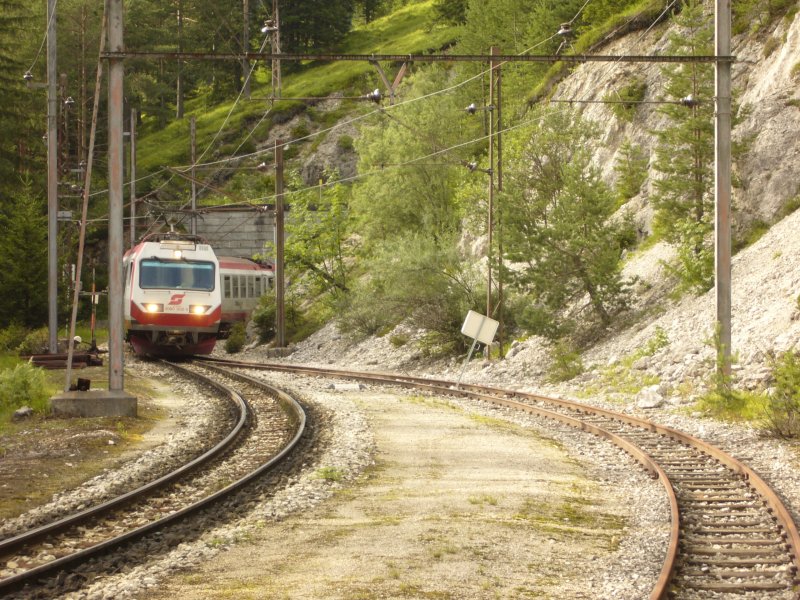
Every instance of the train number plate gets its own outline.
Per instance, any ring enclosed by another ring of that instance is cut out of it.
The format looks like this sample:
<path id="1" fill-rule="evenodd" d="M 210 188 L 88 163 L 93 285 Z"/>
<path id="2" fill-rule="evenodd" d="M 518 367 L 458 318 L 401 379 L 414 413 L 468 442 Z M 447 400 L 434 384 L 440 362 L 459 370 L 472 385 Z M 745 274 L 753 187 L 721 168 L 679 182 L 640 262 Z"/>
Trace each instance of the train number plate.
<path id="1" fill-rule="evenodd" d="M 181 314 L 189 313 L 189 307 L 181 305 L 164 305 L 164 313 L 183 313 Z"/>

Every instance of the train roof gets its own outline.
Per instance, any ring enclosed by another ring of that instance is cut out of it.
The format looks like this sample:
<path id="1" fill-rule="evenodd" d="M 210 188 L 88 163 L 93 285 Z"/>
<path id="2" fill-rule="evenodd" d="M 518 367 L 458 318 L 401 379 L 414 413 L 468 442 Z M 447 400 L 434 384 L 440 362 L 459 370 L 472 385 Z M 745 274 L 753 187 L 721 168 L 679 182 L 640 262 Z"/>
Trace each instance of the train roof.
<path id="1" fill-rule="evenodd" d="M 218 259 L 219 265 L 221 270 L 254 271 L 273 271 L 273 265 L 263 265 L 246 258 L 225 256 L 219 256 Z"/>

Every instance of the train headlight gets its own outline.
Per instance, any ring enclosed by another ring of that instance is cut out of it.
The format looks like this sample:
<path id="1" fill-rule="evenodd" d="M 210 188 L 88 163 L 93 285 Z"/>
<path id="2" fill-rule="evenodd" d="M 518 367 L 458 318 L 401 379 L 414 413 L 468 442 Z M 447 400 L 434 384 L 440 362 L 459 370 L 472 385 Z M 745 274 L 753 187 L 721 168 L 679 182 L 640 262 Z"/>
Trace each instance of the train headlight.
<path id="1" fill-rule="evenodd" d="M 144 305 L 144 307 L 146 312 L 151 313 L 156 313 L 163 312 L 163 304 L 152 303 L 148 303 Z"/>
<path id="2" fill-rule="evenodd" d="M 205 305 L 191 305 L 190 307 L 190 311 L 192 314 L 199 315 L 205 314 L 210 307 L 211 306 Z"/>

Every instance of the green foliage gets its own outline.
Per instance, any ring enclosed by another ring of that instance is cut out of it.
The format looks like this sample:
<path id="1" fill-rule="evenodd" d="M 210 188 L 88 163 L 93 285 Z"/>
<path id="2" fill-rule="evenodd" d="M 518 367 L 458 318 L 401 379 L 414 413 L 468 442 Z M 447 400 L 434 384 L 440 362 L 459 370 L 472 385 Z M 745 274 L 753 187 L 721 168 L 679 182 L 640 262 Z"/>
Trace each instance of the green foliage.
<path id="1" fill-rule="evenodd" d="M 434 6 L 436 13 L 438 17 L 448 22 L 456 24 L 461 24 L 465 23 L 467 19 L 466 12 L 468 4 L 468 0 L 437 0 Z"/>
<path id="2" fill-rule="evenodd" d="M 773 36 L 770 36 L 763 46 L 762 51 L 762 56 L 767 59 L 774 51 L 780 47 L 781 43 L 778 39 Z"/>
<path id="3" fill-rule="evenodd" d="M 340 330 L 356 339 L 361 339 L 391 328 L 402 320 L 402 312 L 391 299 L 383 296 L 381 287 L 381 283 L 368 280 L 358 280 L 346 298 L 342 298 L 337 308 L 337 319 Z"/>
<path id="4" fill-rule="evenodd" d="M 644 99 L 647 88 L 647 83 L 642 79 L 636 78 L 620 89 L 606 94 L 603 98 L 604 101 L 609 103 L 609 107 L 612 112 L 618 119 L 630 122 L 632 121 L 639 103 Z"/>
<path id="5" fill-rule="evenodd" d="M 681 243 L 677 248 L 676 259 L 674 263 L 666 265 L 667 270 L 679 278 L 678 294 L 689 291 L 699 294 L 705 293 L 712 287 L 714 275 L 714 250 L 711 235 L 705 223 L 691 222 L 684 222 L 677 225 L 675 230 L 680 237 Z"/>
<path id="6" fill-rule="evenodd" d="M 348 303 L 341 309 L 339 319 L 341 329 L 356 336 L 371 335 L 390 328 L 405 320 L 415 327 L 428 330 L 426 347 L 430 353 L 459 352 L 465 347 L 463 337 L 460 333 L 460 324 L 469 309 L 478 309 L 485 298 L 485 289 L 479 288 L 478 277 L 458 256 L 453 238 L 443 242 L 440 248 L 434 241 L 419 235 L 408 234 L 388 243 L 364 264 L 365 271 L 371 274 L 359 280 L 348 298 Z"/>
<path id="7" fill-rule="evenodd" d="M 291 138 L 294 140 L 307 137 L 311 132 L 307 123 L 302 121 L 291 129 Z"/>
<path id="8" fill-rule="evenodd" d="M 714 367 L 711 376 L 710 391 L 700 398 L 701 407 L 716 415 L 729 417 L 741 412 L 748 402 L 748 397 L 736 389 L 733 375 L 725 370 L 725 350 L 720 338 L 720 324 L 717 322 L 713 336 L 705 342 L 713 347 L 716 355 Z M 736 358 L 731 355 L 730 362 L 735 362 Z"/>
<path id="9" fill-rule="evenodd" d="M 627 139 L 620 147 L 617 160 L 614 166 L 614 170 L 617 176 L 615 184 L 615 191 L 617 195 L 619 205 L 623 204 L 638 194 L 647 178 L 649 160 L 647 154 L 640 146 L 633 144 Z"/>
<path id="10" fill-rule="evenodd" d="M 3 275 L 0 279 L 0 296 L 4 299 L 0 306 L 0 327 L 7 327 L 12 321 L 27 326 L 36 326 L 46 321 L 47 311 L 47 221 L 44 205 L 41 201 L 33 197 L 29 187 L 21 187 L 7 205 L 0 206 L 0 230 L 4 231 L 0 239 L 0 271 Z"/>
<path id="11" fill-rule="evenodd" d="M 521 266 L 512 274 L 514 286 L 529 296 L 530 308 L 520 321 L 531 327 L 530 332 L 555 338 L 562 336 L 574 329 L 576 322 L 569 309 L 583 313 L 584 326 L 594 321 L 604 328 L 626 304 L 627 287 L 621 276 L 621 252 L 635 240 L 629 219 L 610 219 L 616 209 L 616 199 L 590 160 L 598 129 L 573 111 L 543 109 L 534 131 L 507 144 L 507 181 L 501 202 L 504 207 L 502 224 L 506 257 Z"/>
<path id="12" fill-rule="evenodd" d="M 765 398 L 762 393 L 731 389 L 724 393 L 712 391 L 701 396 L 698 401 L 698 408 L 717 418 L 738 422 L 763 422 L 766 408 Z"/>
<path id="13" fill-rule="evenodd" d="M 389 340 L 392 345 L 397 348 L 401 347 L 405 345 L 409 342 L 409 336 L 402 334 L 398 334 L 390 336 Z"/>
<path id="14" fill-rule="evenodd" d="M 327 467 L 322 467 L 317 470 L 316 473 L 317 478 L 325 480 L 331 482 L 338 482 L 342 480 L 345 476 L 345 472 L 341 469 L 337 467 L 325 466 Z"/>
<path id="15" fill-rule="evenodd" d="M 0 4 L 0 88 L 3 92 L 3 100 L 0 106 L 0 182 L 0 203 L 4 204 L 10 199 L 18 196 L 21 181 L 27 174 L 43 168 L 45 151 L 40 139 L 41 132 L 46 129 L 44 95 L 27 90 L 22 76 L 30 66 L 30 60 L 36 50 L 27 51 L 23 44 L 26 39 L 35 39 L 38 44 L 41 40 L 42 21 L 34 19 L 37 9 L 36 4 L 19 0 L 3 0 Z M 42 73 L 37 70 L 35 76 L 41 80 Z M 4 232 L 3 238 L 9 237 L 1 227 Z"/>
<path id="16" fill-rule="evenodd" d="M 26 328 L 16 323 L 12 323 L 0 331 L 0 352 L 4 352 L 15 351 L 22 344 L 29 332 Z"/>
<path id="17" fill-rule="evenodd" d="M 652 337 L 647 341 L 645 345 L 641 350 L 640 356 L 652 356 L 659 350 L 668 346 L 669 344 L 669 338 L 667 332 L 662 327 L 657 326 Z"/>
<path id="18" fill-rule="evenodd" d="M 282 3 L 280 7 L 280 31 L 282 52 L 299 52 L 329 49 L 342 39 L 345 34 L 350 30 L 354 13 L 354 2 L 350 0 L 341 0 L 334 2 L 323 0 L 293 0 L 292 2 Z"/>
<path id="19" fill-rule="evenodd" d="M 277 308 L 275 294 L 267 294 L 260 298 L 259 305 L 253 312 L 251 318 L 255 325 L 259 334 L 259 338 L 260 342 L 267 342 L 274 338 L 276 331 L 276 320 Z"/>
<path id="20" fill-rule="evenodd" d="M 588 24 L 594 25 L 603 23 L 623 12 L 627 9 L 641 3 L 640 0 L 597 0 L 587 4 L 582 14 L 583 21 Z"/>
<path id="21" fill-rule="evenodd" d="M 286 341 L 290 342 L 302 340 L 320 327 L 329 316 L 326 312 L 315 313 L 312 308 L 303 313 L 299 308 L 300 298 L 294 286 L 288 288 L 285 297 L 285 331 Z M 261 297 L 259 305 L 253 312 L 252 318 L 259 335 L 259 340 L 263 343 L 269 342 L 274 339 L 276 332 L 276 298 L 274 294 L 268 294 Z"/>
<path id="22" fill-rule="evenodd" d="M 666 80 L 664 88 L 668 99 L 675 100 L 691 96 L 701 104 L 692 108 L 674 104 L 666 104 L 660 109 L 670 121 L 669 125 L 656 133 L 658 139 L 654 168 L 663 175 L 654 181 L 655 193 L 652 200 L 655 209 L 654 232 L 678 248 L 678 261 L 673 267 L 686 289 L 705 291 L 713 284 L 713 243 L 712 236 L 714 213 L 713 185 L 714 143 L 713 113 L 714 109 L 713 69 L 710 65 L 691 63 L 665 67 L 662 72 Z M 668 53 L 692 56 L 713 53 L 713 33 L 709 17 L 703 13 L 702 3 L 691 0 L 675 19 L 676 31 L 669 36 Z"/>
<path id="23" fill-rule="evenodd" d="M 264 114 L 263 102 L 239 102 L 231 112 L 240 87 L 233 87 L 236 80 L 241 81 L 241 65 L 235 61 L 225 61 L 225 70 L 211 69 L 209 61 L 195 61 L 184 66 L 185 87 L 187 91 L 186 114 L 196 114 L 198 148 L 211 147 L 207 157 L 223 157 L 218 144 L 211 144 L 221 129 L 229 149 L 235 149 Z M 174 120 L 175 64 L 141 60 L 132 62 L 125 81 L 133 88 L 135 79 L 144 73 L 162 86 L 149 92 L 146 99 L 138 91 L 125 93 L 145 114 L 139 128 L 138 158 L 137 172 L 147 175 L 168 165 L 187 164 L 189 160 L 188 119 Z M 399 6 L 390 16 L 382 16 L 352 30 L 335 50 L 348 54 L 367 54 L 379 48 L 381 52 L 417 53 L 444 46 L 453 41 L 456 29 L 445 25 L 430 26 L 434 4 L 431 0 Z M 289 63 L 284 63 L 283 92 L 284 97 L 322 97 L 344 91 L 356 94 L 381 85 L 373 67 L 366 62 L 337 61 L 305 64 L 293 74 L 285 71 Z M 126 43 L 134 49 L 152 49 L 161 45 L 174 51 L 177 38 L 175 4 L 148 1 L 135 3 L 126 16 L 127 21 L 137 23 L 136 31 L 126 32 Z M 321 125 L 329 126 L 353 108 L 346 102 L 342 108 L 324 112 L 303 102 L 276 102 L 253 136 L 256 141 L 265 139 L 273 125 L 287 122 L 296 115 L 308 110 L 318 117 Z M 163 197 L 186 198 L 189 183 L 174 177 L 165 185 L 168 178 L 150 177 L 137 186 L 137 191 L 144 192 L 164 186 L 160 192 Z M 263 75 L 258 67 L 253 89 L 254 96 L 268 95 L 271 91 L 268 73 Z M 225 45 L 210 41 L 189 43 L 188 32 L 184 50 L 208 51 L 212 46 L 223 52 Z M 205 22 L 231 23 L 229 15 L 242 13 L 240 1 L 238 7 L 220 6 L 219 11 L 227 11 L 222 18 L 212 18 Z M 236 27 L 220 26 L 207 35 L 239 36 L 241 32 L 241 22 Z M 256 32 L 263 24 L 265 14 L 251 2 L 253 17 L 251 32 Z M 223 100 L 213 100 L 212 81 L 222 81 L 217 92 L 231 91 Z M 373 11 L 373 17 L 396 5 L 386 4 Z M 156 10 L 158 14 L 137 16 L 135 10 Z M 281 4 L 281 19 L 288 17 Z M 187 20 L 196 16 L 186 12 Z M 230 52 L 240 53 L 241 47 Z M 192 21 L 201 26 L 204 21 Z M 150 25 L 162 21 L 164 25 Z"/>
<path id="24" fill-rule="evenodd" d="M 384 15 L 394 4 L 388 0 L 355 0 L 355 4 L 363 18 L 365 23 L 369 23 L 379 16 Z"/>
<path id="25" fill-rule="evenodd" d="M 245 323 L 240 321 L 232 326 L 228 337 L 225 343 L 225 350 L 229 353 L 237 353 L 241 351 L 246 342 L 246 336 Z"/>
<path id="26" fill-rule="evenodd" d="M 800 194 L 797 194 L 792 198 L 786 201 L 784 205 L 782 206 L 778 216 L 779 219 L 782 219 L 794 213 L 800 206 Z"/>
<path id="27" fill-rule="evenodd" d="M 732 3 L 733 24 L 733 33 L 738 34 L 750 32 L 754 33 L 765 29 L 777 18 L 792 14 L 796 9 L 796 0 L 738 0 Z"/>
<path id="28" fill-rule="evenodd" d="M 288 214 L 286 225 L 285 262 L 287 270 L 298 275 L 303 273 L 312 295 L 324 293 L 333 300 L 347 291 L 350 269 L 345 259 L 352 251 L 352 244 L 349 239 L 350 225 L 349 189 L 340 184 L 309 192 L 295 193 L 292 197 L 291 210 Z"/>
<path id="29" fill-rule="evenodd" d="M 347 135 L 342 135 L 337 138 L 337 146 L 340 150 L 345 151 L 352 151 L 354 148 L 354 142 L 352 137 Z"/>
<path id="30" fill-rule="evenodd" d="M 774 381 L 774 385 L 767 399 L 764 421 L 765 428 L 773 434 L 785 438 L 792 438 L 800 436 L 800 357 L 796 352 L 788 351 L 770 359 L 770 364 Z"/>
<path id="31" fill-rule="evenodd" d="M 374 125 L 363 126 L 356 146 L 359 156 L 359 172 L 373 174 L 354 185 L 352 204 L 356 221 L 355 226 L 368 253 L 375 246 L 411 232 L 441 241 L 459 228 L 461 214 L 455 192 L 457 185 L 466 170 L 456 162 L 469 156 L 463 151 L 436 155 L 442 148 L 455 145 L 464 138 L 466 128 L 472 129 L 480 126 L 479 122 L 457 117 L 464 107 L 454 96 L 445 95 L 432 102 L 419 102 L 410 107 L 384 113 L 374 121 Z M 447 84 L 447 73 L 440 65 L 413 75 L 410 79 L 409 97 L 421 96 L 440 89 Z M 430 159 L 419 160 L 427 155 Z"/>
<path id="32" fill-rule="evenodd" d="M 558 341 L 551 347 L 551 357 L 552 361 L 549 372 L 550 379 L 554 382 L 560 382 L 569 381 L 584 372 L 584 366 L 581 357 L 580 352 L 565 341 Z"/>
<path id="33" fill-rule="evenodd" d="M 749 225 L 744 235 L 734 240 L 732 250 L 734 254 L 745 248 L 750 246 L 755 243 L 769 231 L 770 224 L 758 219 Z"/>
<path id="34" fill-rule="evenodd" d="M 624 33 L 629 33 L 650 28 L 664 18 L 664 0 L 635 0 L 626 4 L 619 12 L 611 13 L 604 21 L 602 12 L 593 18 L 591 8 L 595 6 L 602 8 L 602 3 L 593 1 L 587 4 L 583 12 L 584 17 L 578 21 L 578 35 L 565 51 L 572 54 L 588 54 L 607 41 Z M 523 89 L 529 105 L 549 96 L 556 83 L 571 71 L 571 64 L 564 62 L 556 62 L 545 70 L 537 70 L 529 71 L 527 86 Z M 551 7 L 546 1 L 539 5 L 544 10 L 552 10 L 557 15 L 566 16 L 560 21 L 570 21 L 580 7 L 574 7 L 567 3 L 554 3 L 556 7 Z M 550 18 L 531 25 L 539 29 L 538 48 L 542 40 L 549 39 L 558 28 L 558 16 L 554 24 Z M 567 15 L 562 12 L 562 7 L 566 9 Z"/>
<path id="35" fill-rule="evenodd" d="M 26 405 L 38 412 L 44 412 L 48 405 L 48 394 L 44 374 L 42 370 L 28 363 L 22 363 L 11 369 L 0 371 L 0 414 L 6 415 L 21 407 Z"/>
<path id="36" fill-rule="evenodd" d="M 49 344 L 49 333 L 47 327 L 42 327 L 28 332 L 20 344 L 16 348 L 17 352 L 21 355 L 39 354 L 47 352 Z"/>

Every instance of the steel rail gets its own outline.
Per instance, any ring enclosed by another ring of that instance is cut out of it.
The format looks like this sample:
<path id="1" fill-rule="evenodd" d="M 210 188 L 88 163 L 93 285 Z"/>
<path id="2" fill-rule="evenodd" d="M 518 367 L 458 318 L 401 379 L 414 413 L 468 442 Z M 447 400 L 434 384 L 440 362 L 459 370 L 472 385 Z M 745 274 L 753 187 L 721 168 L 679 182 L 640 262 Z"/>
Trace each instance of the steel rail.
<path id="1" fill-rule="evenodd" d="M 273 370 L 413 387 L 425 387 L 446 394 L 466 396 L 531 412 L 540 411 L 542 415 L 603 436 L 617 444 L 617 436 L 605 430 L 601 433 L 592 430 L 590 424 L 508 399 L 515 398 L 553 405 L 582 414 L 593 414 L 624 423 L 670 438 L 680 443 L 685 444 L 711 456 L 751 485 L 760 495 L 769 512 L 773 515 L 785 532 L 795 573 L 800 571 L 800 535 L 791 514 L 776 493 L 758 474 L 737 459 L 718 448 L 700 439 L 680 431 L 639 418 L 567 400 L 489 386 L 462 384 L 447 380 L 417 377 L 385 372 L 361 372 L 279 363 L 249 363 L 241 361 L 229 361 L 204 357 L 203 360 L 218 362 L 242 368 Z M 677 562 L 680 537 L 680 524 L 677 500 L 672 484 L 661 468 L 652 469 L 648 465 L 657 462 L 639 448 L 633 453 L 625 446 L 621 446 L 640 462 L 646 469 L 660 478 L 669 498 L 672 525 L 667 554 L 656 584 L 651 593 L 651 600 L 659 600 L 667 597 Z"/>
<path id="2" fill-rule="evenodd" d="M 46 536 L 51 535 L 131 501 L 142 497 L 152 491 L 183 476 L 189 472 L 211 460 L 227 449 L 237 438 L 245 426 L 248 418 L 248 408 L 242 397 L 209 380 L 208 383 L 229 396 L 238 415 L 235 424 L 224 438 L 206 452 L 176 469 L 144 485 L 102 503 L 72 514 L 52 522 L 0 541 L 0 554 L 7 553 Z M 182 367 L 174 367 L 179 370 L 191 373 Z"/>
<path id="3" fill-rule="evenodd" d="M 0 594 L 6 593 L 73 565 L 82 562 L 118 547 L 125 543 L 133 541 L 201 510 L 225 497 L 274 467 L 289 455 L 297 444 L 305 431 L 306 419 L 305 412 L 299 402 L 284 392 L 263 382 L 259 382 L 259 386 L 266 390 L 278 400 L 283 408 L 292 412 L 296 429 L 294 435 L 279 453 L 263 464 L 243 477 L 212 494 L 180 510 L 124 534 L 39 566 L 17 575 L 0 580 Z M 218 388 L 223 389 L 246 407 L 247 403 L 239 393 L 205 376 L 170 363 L 174 367 L 187 372 Z"/>

